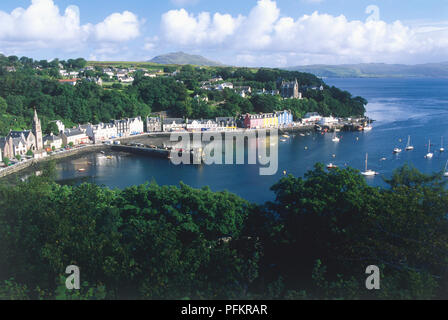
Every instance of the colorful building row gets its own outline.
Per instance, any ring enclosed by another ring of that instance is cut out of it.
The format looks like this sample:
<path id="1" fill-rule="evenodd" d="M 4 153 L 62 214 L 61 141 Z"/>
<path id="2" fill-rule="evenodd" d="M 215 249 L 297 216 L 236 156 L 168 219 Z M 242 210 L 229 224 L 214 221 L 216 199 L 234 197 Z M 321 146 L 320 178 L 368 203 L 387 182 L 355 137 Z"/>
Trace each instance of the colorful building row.
<path id="1" fill-rule="evenodd" d="M 286 110 L 280 112 L 261 114 L 247 114 L 244 118 L 244 127 L 250 129 L 257 129 L 270 128 L 285 127 L 291 125 L 293 122 L 293 116 L 291 112 Z"/>

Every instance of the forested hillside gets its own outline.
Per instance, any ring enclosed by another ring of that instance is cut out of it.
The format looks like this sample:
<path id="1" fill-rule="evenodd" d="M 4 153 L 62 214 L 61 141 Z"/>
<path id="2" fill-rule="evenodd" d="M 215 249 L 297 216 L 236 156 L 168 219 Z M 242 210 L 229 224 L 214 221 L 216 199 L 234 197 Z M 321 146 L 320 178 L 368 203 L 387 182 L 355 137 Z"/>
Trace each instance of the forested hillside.
<path id="1" fill-rule="evenodd" d="M 155 78 L 145 76 L 144 70 L 136 70 L 133 84 L 125 85 L 118 83 L 106 84 L 102 87 L 90 80 L 94 78 L 106 78 L 102 68 L 97 65 L 93 71 L 83 71 L 87 63 L 84 59 L 79 59 L 64 61 L 35 61 L 29 58 L 5 57 L 0 55 L 0 135 L 4 135 L 11 129 L 29 129 L 34 106 L 43 120 L 44 130 L 48 130 L 48 122 L 52 120 L 62 120 L 69 126 L 81 123 L 97 123 L 125 117 L 148 116 L 151 112 L 168 111 L 171 116 L 194 118 L 211 118 L 219 116 L 236 116 L 246 113 L 271 112 L 275 110 L 290 109 L 296 118 L 302 117 L 306 112 L 315 111 L 323 115 L 348 116 L 364 114 L 367 101 L 359 97 L 353 98 L 350 93 L 325 85 L 322 80 L 310 74 L 273 69 L 257 69 L 222 67 L 164 66 L 165 75 Z M 201 83 L 215 77 L 222 77 L 224 81 L 232 82 L 236 86 L 251 86 L 254 91 L 263 89 L 270 90 L 278 90 L 283 80 L 291 81 L 297 79 L 303 88 L 324 85 L 324 91 L 307 89 L 303 92 L 305 99 L 301 100 L 289 99 L 283 100 L 278 96 L 254 94 L 250 97 L 242 98 L 235 90 L 226 89 L 222 91 L 201 89 Z M 61 66 L 68 71 L 80 71 L 81 80 L 74 86 L 57 82 L 61 77 L 58 70 Z M 179 71 L 174 74 L 168 72 Z"/>
<path id="2" fill-rule="evenodd" d="M 206 188 L 197 190 L 184 185 L 177 187 L 159 186 L 154 183 L 120 190 L 113 190 L 90 184 L 75 186 L 60 186 L 52 181 L 52 168 L 45 169 L 43 175 L 12 187 L 0 186 L 0 299 L 291 299 L 448 299 L 448 192 L 442 175 L 426 176 L 406 166 L 395 173 L 387 189 L 370 187 L 359 173 L 352 169 L 327 171 L 319 164 L 303 178 L 287 176 L 272 187 L 277 200 L 259 207 L 227 192 L 213 192 Z M 65 289 L 65 267 L 75 264 L 81 269 L 82 290 L 72 293 Z M 368 291 L 365 286 L 367 276 L 365 272 L 368 265 L 377 265 L 381 271 L 381 290 Z"/>

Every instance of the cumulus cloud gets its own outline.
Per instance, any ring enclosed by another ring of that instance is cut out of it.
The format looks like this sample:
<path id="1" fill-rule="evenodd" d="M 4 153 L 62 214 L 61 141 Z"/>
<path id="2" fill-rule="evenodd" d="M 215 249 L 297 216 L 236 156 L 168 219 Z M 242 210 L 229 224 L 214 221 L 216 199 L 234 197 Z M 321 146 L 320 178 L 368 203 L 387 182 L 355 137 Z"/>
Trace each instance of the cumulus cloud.
<path id="1" fill-rule="evenodd" d="M 140 25 L 141 23 L 136 15 L 128 11 L 121 13 L 114 13 L 109 16 L 103 21 L 95 25 L 90 23 L 81 25 L 80 20 L 80 12 L 78 6 L 68 6 L 62 14 L 58 6 L 51 0 L 32 0 L 28 8 L 17 8 L 10 13 L 0 11 L 0 43 L 3 47 L 20 48 L 55 48 L 68 50 L 91 43 L 96 42 L 100 44 L 103 42 L 124 42 L 135 38 L 140 35 Z"/>
<path id="2" fill-rule="evenodd" d="M 282 15 L 275 0 L 259 0 L 248 16 L 232 16 L 227 14 L 202 12 L 196 15 L 190 13 L 184 9 L 167 11 L 161 19 L 162 40 L 177 46 L 203 48 L 219 47 L 232 50 L 241 61 L 263 63 L 271 58 L 271 65 L 311 63 L 376 62 L 412 62 L 422 56 L 443 57 L 448 53 L 448 26 L 438 26 L 437 28 L 408 26 L 399 21 L 388 23 L 384 21 L 368 19 L 368 21 L 350 20 L 343 15 L 337 16 L 316 12 L 296 18 Z"/>

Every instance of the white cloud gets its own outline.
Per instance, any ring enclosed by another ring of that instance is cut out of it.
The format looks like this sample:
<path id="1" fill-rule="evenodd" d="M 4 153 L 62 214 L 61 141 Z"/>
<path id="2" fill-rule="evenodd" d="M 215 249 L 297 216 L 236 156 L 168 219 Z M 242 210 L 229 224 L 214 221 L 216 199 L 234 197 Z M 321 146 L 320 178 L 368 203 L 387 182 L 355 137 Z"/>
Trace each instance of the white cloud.
<path id="1" fill-rule="evenodd" d="M 78 6 L 68 6 L 62 14 L 58 6 L 51 0 L 32 0 L 28 8 L 17 8 L 10 13 L 0 11 L 0 45 L 5 48 L 20 48 L 24 49 L 47 48 L 63 49 L 69 51 L 84 45 L 94 43 L 101 46 L 103 42 L 124 42 L 135 38 L 140 35 L 140 27 L 141 23 L 136 15 L 128 11 L 121 13 L 114 13 L 109 16 L 103 21 L 95 25 L 90 23 L 82 25 L 80 23 L 80 14 Z"/>
<path id="2" fill-rule="evenodd" d="M 223 48 L 237 56 L 240 61 L 245 61 L 252 64 L 287 65 L 310 63 L 390 62 L 416 62 L 423 57 L 443 60 L 448 52 L 448 27 L 442 23 L 436 27 L 426 26 L 422 27 L 408 26 L 399 21 L 388 23 L 384 21 L 371 21 L 348 20 L 344 15 L 336 16 L 316 12 L 296 18 L 282 15 L 274 0 L 259 0 L 248 16 L 232 16 L 227 14 L 203 12 L 195 15 L 188 12 L 184 9 L 169 11 L 162 16 L 161 27 L 161 40 L 180 47 L 200 49 Z M 234 63 L 233 59 L 229 59 L 228 63 Z"/>

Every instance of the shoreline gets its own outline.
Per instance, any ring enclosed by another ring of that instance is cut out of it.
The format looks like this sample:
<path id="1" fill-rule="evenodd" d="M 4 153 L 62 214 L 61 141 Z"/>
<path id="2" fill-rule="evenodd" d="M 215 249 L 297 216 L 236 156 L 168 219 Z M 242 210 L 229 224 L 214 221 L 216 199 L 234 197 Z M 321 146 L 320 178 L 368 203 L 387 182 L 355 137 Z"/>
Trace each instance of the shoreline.
<path id="1" fill-rule="evenodd" d="M 121 145 L 96 144 L 86 145 L 42 158 L 26 160 L 10 167 L 0 169 L 0 179 L 20 172 L 33 166 L 50 161 L 70 158 L 94 152 L 107 151 L 119 151 L 131 154 L 136 153 L 162 158 L 168 158 L 170 151 L 162 149 L 140 148 L 126 145 L 127 143 L 138 142 L 144 140 L 149 140 L 149 143 L 157 144 L 159 142 L 163 144 L 170 142 L 170 138 L 173 132 L 151 132 L 138 135 L 115 139 L 112 141 L 119 141 Z M 315 131 L 315 124 L 311 125 L 283 128 L 278 128 L 279 135 L 290 133 L 302 133 Z M 241 135 L 246 133 L 247 131 L 256 133 L 258 135 L 259 130 L 267 130 L 265 129 L 238 129 L 233 131 L 210 131 L 196 132 L 202 134 L 206 133 L 211 134 L 226 134 Z M 194 132 L 177 132 L 180 134 L 189 134 L 190 136 L 194 134 Z"/>
<path id="2" fill-rule="evenodd" d="M 89 153 L 93 151 L 105 151 L 110 149 L 110 146 L 106 145 L 86 145 L 86 146 L 79 148 L 66 151 L 59 154 L 51 155 L 44 158 L 36 159 L 30 159 L 19 163 L 13 166 L 7 167 L 0 170 L 0 179 L 4 178 L 13 174 L 18 173 L 35 165 L 47 162 L 54 160 L 58 160 L 78 156 Z"/>

